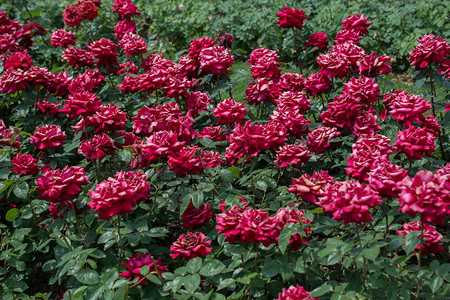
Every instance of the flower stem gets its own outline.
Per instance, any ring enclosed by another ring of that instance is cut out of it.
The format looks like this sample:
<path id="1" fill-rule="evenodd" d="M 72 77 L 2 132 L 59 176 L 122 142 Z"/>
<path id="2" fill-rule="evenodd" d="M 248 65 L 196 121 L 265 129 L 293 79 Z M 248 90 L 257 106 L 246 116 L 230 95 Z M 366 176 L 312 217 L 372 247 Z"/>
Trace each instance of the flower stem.
<path id="1" fill-rule="evenodd" d="M 418 258 L 418 265 L 419 271 L 417 287 L 416 294 L 416 299 L 419 299 L 420 292 L 422 283 L 421 279 L 422 263 L 422 249 L 424 245 L 424 223 L 422 219 L 421 218 L 420 224 L 421 222 L 421 226 L 420 245 L 418 255 L 417 260 Z"/>

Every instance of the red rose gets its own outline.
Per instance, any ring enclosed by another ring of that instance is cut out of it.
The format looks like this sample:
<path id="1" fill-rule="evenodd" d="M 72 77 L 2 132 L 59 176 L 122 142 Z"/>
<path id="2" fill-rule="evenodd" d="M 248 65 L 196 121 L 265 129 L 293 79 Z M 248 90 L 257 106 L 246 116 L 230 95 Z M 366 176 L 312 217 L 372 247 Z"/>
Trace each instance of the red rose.
<path id="1" fill-rule="evenodd" d="M 13 167 L 12 170 L 17 174 L 30 175 L 32 176 L 39 170 L 36 164 L 37 160 L 33 158 L 30 154 L 26 154 L 18 153 L 12 160 Z"/>
<path id="2" fill-rule="evenodd" d="M 30 142 L 36 144 L 35 147 L 38 150 L 46 150 L 52 148 L 59 148 L 65 143 L 64 140 L 66 138 L 66 134 L 61 129 L 59 125 L 45 125 L 41 127 L 38 127 L 30 138 Z"/>
<path id="3" fill-rule="evenodd" d="M 83 14 L 83 19 L 91 20 L 91 21 L 95 19 L 98 15 L 98 9 L 96 5 L 91 1 L 87 0 L 82 0 L 84 1 L 80 1 L 75 5 L 78 6 L 80 8 Z"/>
<path id="4" fill-rule="evenodd" d="M 132 211 L 133 207 L 145 200 L 149 199 L 150 184 L 146 180 L 146 175 L 138 171 L 137 172 L 129 171 L 130 172 L 119 171 L 112 179 L 111 177 L 95 186 L 95 191 L 89 191 L 89 194 L 92 201 L 87 204 L 88 206 L 97 211 L 100 219 L 108 220 L 113 216 L 120 214 L 126 214 Z"/>
<path id="5" fill-rule="evenodd" d="M 247 113 L 247 109 L 243 103 L 237 102 L 230 98 L 231 99 L 226 99 L 216 105 L 218 106 L 212 111 L 215 113 L 213 116 L 218 119 L 217 124 L 220 125 L 231 125 L 234 123 L 242 123 Z"/>
<path id="6" fill-rule="evenodd" d="M 188 229 L 192 230 L 200 228 L 204 226 L 212 217 L 214 213 L 210 209 L 211 205 L 203 203 L 197 210 L 191 201 L 183 214 L 181 218 L 183 222 L 182 226 Z"/>
<path id="7" fill-rule="evenodd" d="M 62 16 L 63 18 L 64 24 L 69 27 L 81 26 L 80 25 L 83 20 L 84 20 L 83 13 L 82 9 L 77 5 L 67 5 Z"/>
<path id="8" fill-rule="evenodd" d="M 397 141 L 395 144 L 399 152 L 403 152 L 410 159 L 422 160 L 422 154 L 429 156 L 434 152 L 434 148 L 436 147 L 434 143 L 436 137 L 433 133 L 428 132 L 426 128 L 417 128 L 412 126 L 407 129 L 399 132 L 397 136 Z"/>
<path id="9" fill-rule="evenodd" d="M 169 255 L 174 259 L 180 256 L 187 260 L 197 257 L 207 256 L 211 251 L 213 249 L 206 246 L 210 246 L 211 242 L 206 240 L 206 236 L 200 232 L 191 232 L 181 235 L 170 247 L 170 251 L 175 252 L 175 253 Z"/>
<path id="10" fill-rule="evenodd" d="M 205 48 L 201 50 L 199 55 L 200 69 L 208 72 L 208 73 L 216 75 L 221 74 L 228 74 L 228 68 L 231 68 L 233 64 L 234 58 L 230 53 L 230 50 L 225 48 L 221 46 L 212 46 L 214 47 Z"/>
<path id="11" fill-rule="evenodd" d="M 72 202 L 73 197 L 77 197 L 81 190 L 81 186 L 89 183 L 89 181 L 85 174 L 85 171 L 82 167 L 74 166 L 69 167 L 67 166 L 62 169 L 50 170 L 41 175 L 36 181 L 38 186 L 36 190 L 42 193 L 38 198 L 52 202 L 56 202 L 67 201 Z"/>
<path id="12" fill-rule="evenodd" d="M 288 189 L 288 191 L 295 194 L 296 196 L 301 197 L 302 200 L 310 202 L 314 204 L 319 205 L 317 198 L 323 196 L 325 192 L 325 186 L 333 182 L 334 178 L 328 174 L 328 170 L 327 172 L 322 170 L 319 172 L 314 171 L 312 176 L 307 174 L 303 174 L 300 178 L 293 178 L 293 184 Z"/>
<path id="13" fill-rule="evenodd" d="M 303 27 L 303 21 L 309 18 L 304 16 L 306 13 L 305 11 L 297 9 L 292 9 L 287 6 L 277 13 L 277 15 L 279 19 L 275 24 L 279 24 L 281 27 L 286 28 L 297 28 L 301 30 Z"/>
<path id="14" fill-rule="evenodd" d="M 128 32 L 123 35 L 119 42 L 119 46 L 122 48 L 125 53 L 127 57 L 134 55 L 143 54 L 147 52 L 147 43 L 138 35 L 132 32 Z"/>
<path id="15" fill-rule="evenodd" d="M 115 149 L 114 142 L 107 134 L 103 133 L 99 135 L 95 135 L 92 139 L 87 140 L 82 143 L 78 149 L 78 153 L 86 156 L 86 161 L 90 161 L 96 159 L 101 160 L 108 154 L 114 154 Z"/>
<path id="16" fill-rule="evenodd" d="M 312 33 L 304 43 L 305 46 L 311 48 L 317 47 L 316 51 L 321 52 L 327 49 L 328 48 L 328 44 L 327 35 L 325 35 L 325 32 L 320 32 L 316 33 Z"/>
<path id="17" fill-rule="evenodd" d="M 297 284 L 296 286 L 291 286 L 287 289 L 283 288 L 281 293 L 279 293 L 277 300 L 314 300 L 318 298 L 310 298 L 309 295 L 312 292 L 307 292 L 304 288 Z"/>
<path id="18" fill-rule="evenodd" d="M 308 150 L 306 146 L 302 145 L 296 145 L 286 144 L 277 151 L 277 158 L 275 162 L 279 168 L 283 168 L 292 165 L 299 167 L 304 163 L 308 161 L 311 157 Z"/>
<path id="19" fill-rule="evenodd" d="M 60 111 L 72 119 L 77 117 L 81 115 L 86 116 L 96 113 L 99 110 L 102 100 L 97 98 L 97 94 L 91 94 L 86 91 L 82 92 L 76 92 L 70 95 L 69 96 L 69 100 L 65 100 L 65 107 Z"/>
<path id="20" fill-rule="evenodd" d="M 450 204 L 450 177 L 438 174 L 434 174 L 430 171 L 422 170 L 415 175 L 413 179 L 406 177 L 403 181 L 398 183 L 398 189 L 400 190 L 399 201 L 401 207 L 400 211 L 414 217 L 419 213 L 423 222 L 431 222 L 442 226 L 445 218 L 450 212 L 449 206 Z"/>

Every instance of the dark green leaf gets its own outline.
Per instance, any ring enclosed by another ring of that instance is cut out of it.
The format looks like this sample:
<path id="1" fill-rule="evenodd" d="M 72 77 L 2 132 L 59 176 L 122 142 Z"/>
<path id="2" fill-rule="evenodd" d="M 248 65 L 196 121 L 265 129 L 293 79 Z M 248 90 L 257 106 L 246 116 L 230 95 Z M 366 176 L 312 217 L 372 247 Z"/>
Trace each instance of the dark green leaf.
<path id="1" fill-rule="evenodd" d="M 319 288 L 314 289 L 309 296 L 309 297 L 314 298 L 312 297 L 317 297 L 322 296 L 329 292 L 333 290 L 333 288 L 331 285 L 327 284 L 322 284 L 324 285 L 317 287 Z"/>
<path id="2" fill-rule="evenodd" d="M 21 199 L 27 199 L 28 193 L 29 191 L 29 187 L 27 182 L 24 181 L 14 187 L 13 192 L 15 196 Z"/>
<path id="3" fill-rule="evenodd" d="M 443 282 L 443 278 L 439 276 L 435 276 L 431 282 L 430 287 L 432 291 L 433 294 L 442 286 Z"/>
<path id="4" fill-rule="evenodd" d="M 380 252 L 380 248 L 378 247 L 371 247 L 373 248 L 365 249 L 362 251 L 362 255 L 366 258 L 370 260 L 375 260 L 378 256 Z"/>
<path id="5" fill-rule="evenodd" d="M 20 211 L 16 208 L 11 208 L 13 209 L 8 210 L 6 214 L 5 219 L 9 222 L 14 222 L 15 219 L 19 212 Z"/>
<path id="6" fill-rule="evenodd" d="M 271 278 L 275 276 L 280 273 L 281 268 L 280 263 L 280 261 L 273 259 L 269 259 L 271 260 L 266 260 L 261 270 L 261 275 L 266 277 Z"/>
<path id="7" fill-rule="evenodd" d="M 194 275 L 189 275 L 183 278 L 183 283 L 187 291 L 192 294 L 197 290 L 200 284 L 201 279 L 199 274 L 192 274 Z"/>
<path id="8" fill-rule="evenodd" d="M 200 270 L 200 274 L 205 277 L 212 276 L 219 274 L 225 267 L 225 265 L 220 261 L 216 259 L 211 260 L 213 261 L 204 262 Z"/>
<path id="9" fill-rule="evenodd" d="M 289 244 L 290 239 L 293 234 L 297 233 L 297 232 L 294 228 L 295 224 L 293 223 L 289 223 L 283 228 L 279 236 L 278 243 L 280 250 L 283 254 L 285 253 L 286 249 Z"/>
<path id="10" fill-rule="evenodd" d="M 192 274 L 197 273 L 200 269 L 202 264 L 202 260 L 200 257 L 196 257 L 188 261 L 187 265 L 186 263 L 186 268 L 188 272 Z"/>
<path id="11" fill-rule="evenodd" d="M 94 285 L 98 283 L 99 281 L 99 276 L 97 272 L 93 270 L 87 269 L 85 269 L 76 274 L 75 276 L 79 282 L 88 285 Z"/>
<path id="12" fill-rule="evenodd" d="M 414 231 L 409 233 L 405 236 L 405 244 L 403 247 L 406 252 L 406 254 L 408 254 L 412 252 L 420 242 L 419 238 L 417 236 L 421 233 L 417 231 Z"/>

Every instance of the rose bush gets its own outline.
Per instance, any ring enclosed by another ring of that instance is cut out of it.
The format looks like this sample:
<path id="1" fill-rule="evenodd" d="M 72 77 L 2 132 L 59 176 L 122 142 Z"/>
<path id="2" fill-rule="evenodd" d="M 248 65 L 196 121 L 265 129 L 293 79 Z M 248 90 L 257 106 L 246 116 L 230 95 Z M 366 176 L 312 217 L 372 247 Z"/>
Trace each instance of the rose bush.
<path id="1" fill-rule="evenodd" d="M 273 10 L 270 30 L 287 33 L 278 27 L 298 28 L 287 35 L 282 48 L 262 44 L 247 53 L 249 68 L 239 68 L 239 41 L 246 32 L 234 31 L 233 23 L 213 38 L 198 36 L 175 51 L 161 51 L 160 40 L 147 33 L 148 15 L 141 2 L 128 0 L 62 2 L 54 22 L 41 18 L 26 0 L 21 22 L 6 12 L 0 12 L 0 226 L 0 294 L 2 299 L 316 299 L 448 299 L 449 266 L 445 252 L 448 247 L 447 224 L 450 200 L 448 81 L 447 75 L 448 43 L 436 32 L 398 50 L 411 52 L 411 71 L 415 70 L 415 87 L 400 88 L 391 82 L 391 59 L 370 42 L 383 33 L 377 20 L 362 12 L 329 19 L 340 32 L 326 30 L 310 36 L 315 11 L 311 6 Z M 297 43 L 294 64 L 285 60 L 293 37 Z"/>

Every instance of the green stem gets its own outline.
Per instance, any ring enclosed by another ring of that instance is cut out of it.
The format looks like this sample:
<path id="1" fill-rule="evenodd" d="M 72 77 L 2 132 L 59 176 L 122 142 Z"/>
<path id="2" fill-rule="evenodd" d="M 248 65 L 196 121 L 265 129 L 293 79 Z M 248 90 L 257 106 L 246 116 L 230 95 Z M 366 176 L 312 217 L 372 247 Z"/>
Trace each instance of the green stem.
<path id="1" fill-rule="evenodd" d="M 424 245 L 424 223 L 422 219 L 421 218 L 420 224 L 421 222 L 421 228 L 420 245 L 417 260 L 418 258 L 418 265 L 419 271 L 417 287 L 416 294 L 416 299 L 420 299 L 419 298 L 422 282 L 421 278 L 422 264 L 422 249 Z"/>

